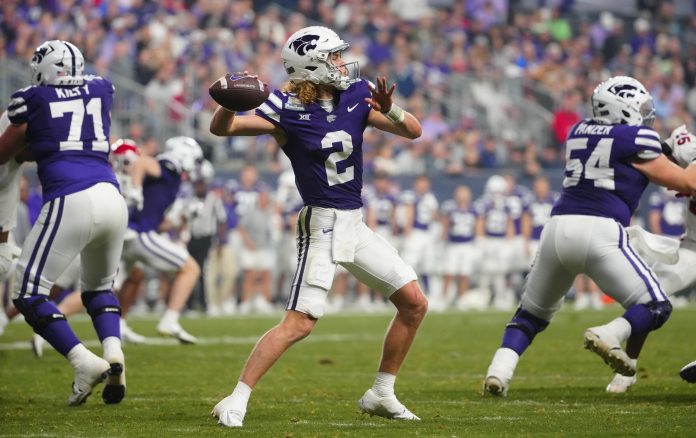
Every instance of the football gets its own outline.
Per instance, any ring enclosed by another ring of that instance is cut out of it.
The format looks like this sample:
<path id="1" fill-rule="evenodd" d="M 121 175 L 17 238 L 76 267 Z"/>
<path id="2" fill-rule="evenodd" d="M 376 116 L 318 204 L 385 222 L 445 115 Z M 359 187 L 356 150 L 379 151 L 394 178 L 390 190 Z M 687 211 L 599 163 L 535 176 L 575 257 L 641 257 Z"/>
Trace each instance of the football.
<path id="1" fill-rule="evenodd" d="M 216 81 L 209 87 L 209 94 L 218 104 L 227 109 L 233 111 L 247 111 L 256 108 L 268 98 L 269 94 L 269 88 L 259 79 L 252 76 L 244 76 L 238 77 L 227 74 Z"/>

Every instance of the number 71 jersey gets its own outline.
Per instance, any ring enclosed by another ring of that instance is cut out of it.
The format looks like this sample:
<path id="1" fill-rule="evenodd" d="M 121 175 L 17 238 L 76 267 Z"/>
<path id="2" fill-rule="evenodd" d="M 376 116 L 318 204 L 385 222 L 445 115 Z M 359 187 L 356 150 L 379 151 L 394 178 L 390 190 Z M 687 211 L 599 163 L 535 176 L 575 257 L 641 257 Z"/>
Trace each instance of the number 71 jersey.
<path id="1" fill-rule="evenodd" d="M 645 175 L 633 167 L 632 163 L 638 159 L 647 160 L 657 158 L 661 153 L 659 134 L 646 126 L 613 125 L 601 124 L 587 118 L 572 128 L 566 142 L 566 164 L 563 191 L 552 211 L 552 216 L 578 214 L 613 218 L 626 227 L 649 181 Z"/>
<path id="2" fill-rule="evenodd" d="M 299 191 L 305 204 L 320 207 L 342 209 L 357 209 L 363 206 L 361 195 L 363 166 L 363 156 L 362 151 L 363 135 L 371 107 L 363 100 L 371 95 L 367 81 L 361 80 L 351 85 L 347 90 L 338 93 L 332 111 L 328 112 L 315 102 L 308 105 L 303 105 L 295 95 L 276 90 L 269 97 L 266 102 L 256 109 L 256 114 L 269 121 L 283 130 L 287 137 L 287 143 L 281 147 L 291 162 Z"/>
<path id="3" fill-rule="evenodd" d="M 86 76 L 83 86 L 31 86 L 18 90 L 13 94 L 8 107 L 8 115 L 11 122 L 16 125 L 27 124 L 26 135 L 28 147 L 38 166 L 38 173 L 43 192 L 43 201 L 48 202 L 56 198 L 80 191 L 101 182 L 107 182 L 119 187 L 108 158 L 109 146 L 110 113 L 114 88 L 109 80 L 95 76 Z"/>

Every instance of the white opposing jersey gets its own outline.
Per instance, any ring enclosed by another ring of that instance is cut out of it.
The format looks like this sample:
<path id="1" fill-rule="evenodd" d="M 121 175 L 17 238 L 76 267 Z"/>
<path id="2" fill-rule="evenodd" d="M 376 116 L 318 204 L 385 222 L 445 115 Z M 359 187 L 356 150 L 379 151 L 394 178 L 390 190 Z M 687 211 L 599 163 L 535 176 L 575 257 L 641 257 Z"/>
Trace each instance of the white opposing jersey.
<path id="1" fill-rule="evenodd" d="M 17 210 L 19 199 L 19 182 L 21 174 L 20 170 L 21 164 L 11 159 L 5 164 L 0 165 L 0 229 L 6 231 L 14 228 L 16 224 Z M 5 110 L 0 117 L 0 135 L 10 124 L 9 119 Z"/>

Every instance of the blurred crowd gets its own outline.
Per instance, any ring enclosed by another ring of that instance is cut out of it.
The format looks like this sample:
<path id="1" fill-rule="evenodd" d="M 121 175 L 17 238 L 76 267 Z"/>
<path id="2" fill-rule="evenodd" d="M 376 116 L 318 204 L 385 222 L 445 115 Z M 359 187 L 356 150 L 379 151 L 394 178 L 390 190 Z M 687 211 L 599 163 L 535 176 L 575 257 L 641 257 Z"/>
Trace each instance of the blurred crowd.
<path id="1" fill-rule="evenodd" d="M 102 1 L 98 0 L 6 0 L 0 10 L 0 58 L 30 59 L 33 49 L 46 39 L 68 39 L 81 48 L 94 73 L 122 78 L 143 86 L 148 101 L 170 105 L 165 117 L 172 123 L 181 123 L 183 107 L 193 109 L 196 136 L 217 165 L 239 166 L 252 160 L 267 170 L 280 173 L 286 166 L 273 142 L 266 138 L 219 139 L 206 132 L 215 104 L 208 96 L 207 85 L 227 72 L 249 70 L 277 89 L 286 79 L 279 57 L 279 46 L 297 29 L 314 23 L 333 27 L 351 46 L 345 57 L 359 60 L 364 78 L 386 75 L 397 83 L 398 100 L 423 122 L 423 137 L 413 144 L 375 132 L 368 133 L 364 144 L 368 168 L 389 174 L 445 173 L 455 175 L 479 169 L 520 168 L 528 175 L 537 175 L 543 167 L 557 167 L 562 159 L 561 145 L 569 127 L 588 112 L 587 98 L 596 84 L 610 75 L 629 74 L 643 81 L 654 97 L 658 118 L 657 127 L 663 134 L 682 123 L 693 128 L 696 100 L 696 19 L 693 1 L 641 1 L 617 13 L 590 7 L 581 10 L 574 0 L 520 1 L 498 0 L 285 0 L 281 1 L 141 0 Z M 127 136 L 155 152 L 158 143 L 153 126 L 159 119 L 129 120 L 120 136 Z"/>

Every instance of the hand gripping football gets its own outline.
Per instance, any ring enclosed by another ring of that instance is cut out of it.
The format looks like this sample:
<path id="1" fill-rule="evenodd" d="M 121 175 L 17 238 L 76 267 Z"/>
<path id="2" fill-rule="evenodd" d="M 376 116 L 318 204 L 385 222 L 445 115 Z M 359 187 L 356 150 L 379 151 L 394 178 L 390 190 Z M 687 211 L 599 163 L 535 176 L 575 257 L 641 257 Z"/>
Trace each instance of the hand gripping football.
<path id="1" fill-rule="evenodd" d="M 214 82 L 209 88 L 209 94 L 218 104 L 227 109 L 233 111 L 247 111 L 255 108 L 262 104 L 269 96 L 269 88 L 259 79 L 252 76 L 235 76 L 227 74 Z"/>

